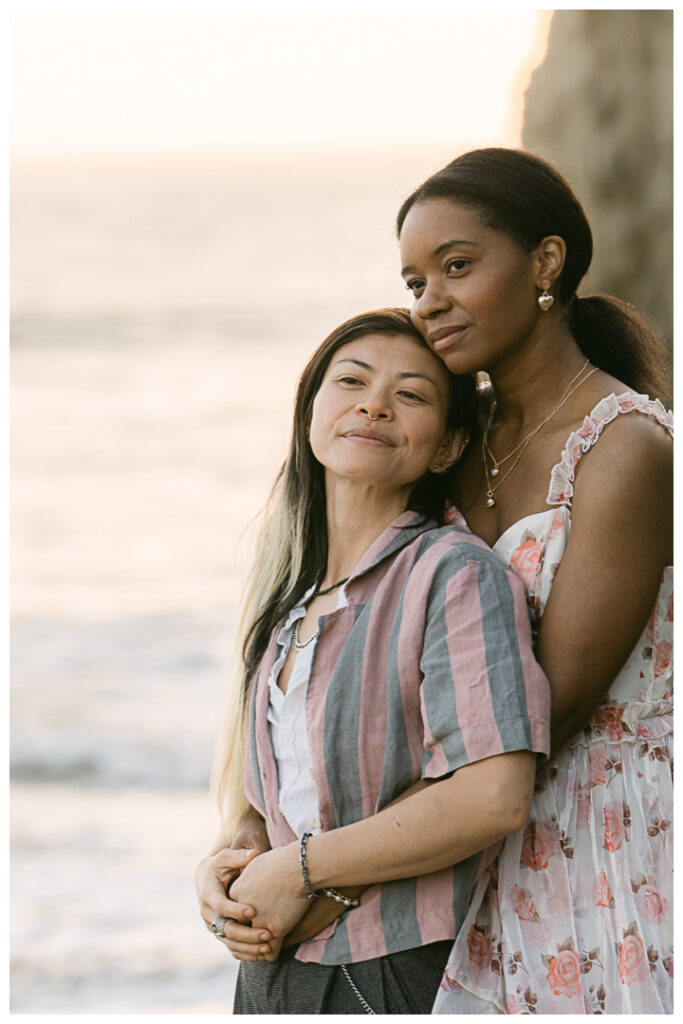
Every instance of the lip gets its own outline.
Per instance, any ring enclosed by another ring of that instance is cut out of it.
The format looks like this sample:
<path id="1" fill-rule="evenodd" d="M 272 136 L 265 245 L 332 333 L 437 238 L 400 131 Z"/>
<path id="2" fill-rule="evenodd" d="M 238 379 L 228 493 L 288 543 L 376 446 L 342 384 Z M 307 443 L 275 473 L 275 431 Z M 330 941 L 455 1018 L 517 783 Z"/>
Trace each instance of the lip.
<path id="1" fill-rule="evenodd" d="M 369 428 L 357 428 L 344 432 L 343 436 L 348 439 L 363 443 L 382 446 L 393 447 L 393 444 L 382 434 Z"/>
<path id="2" fill-rule="evenodd" d="M 469 325 L 463 325 L 461 326 L 446 326 L 428 334 L 428 342 L 434 351 L 440 351 L 448 347 L 461 339 L 465 332 L 469 329 Z"/>

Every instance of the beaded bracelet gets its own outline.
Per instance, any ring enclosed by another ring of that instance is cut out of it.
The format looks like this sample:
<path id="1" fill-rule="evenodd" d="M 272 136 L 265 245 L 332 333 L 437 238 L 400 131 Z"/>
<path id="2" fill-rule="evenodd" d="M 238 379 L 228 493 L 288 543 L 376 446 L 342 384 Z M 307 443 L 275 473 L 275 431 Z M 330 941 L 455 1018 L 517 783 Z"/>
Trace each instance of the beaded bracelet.
<path id="1" fill-rule="evenodd" d="M 334 888 L 324 888 L 319 891 L 337 902 L 342 904 L 349 908 L 357 908 L 360 904 L 360 899 L 348 897 Z"/>
<path id="2" fill-rule="evenodd" d="M 308 839 L 314 834 L 305 832 L 301 837 L 299 850 L 301 869 L 308 899 L 312 901 L 317 898 L 320 894 L 312 889 L 308 873 L 306 853 L 306 846 Z"/>

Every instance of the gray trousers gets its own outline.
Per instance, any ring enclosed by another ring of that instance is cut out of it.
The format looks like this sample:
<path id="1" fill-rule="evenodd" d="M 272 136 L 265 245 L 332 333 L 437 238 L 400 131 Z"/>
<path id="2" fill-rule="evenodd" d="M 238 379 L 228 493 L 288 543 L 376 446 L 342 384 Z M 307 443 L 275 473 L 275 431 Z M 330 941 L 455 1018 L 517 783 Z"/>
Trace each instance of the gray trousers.
<path id="1" fill-rule="evenodd" d="M 295 948 L 284 952 L 276 962 L 242 962 L 239 969 L 233 1014 L 363 1014 L 367 1013 L 340 967 L 301 962 L 294 959 Z M 347 965 L 349 975 L 362 996 L 376 1014 L 430 1014 L 452 944 L 452 939 L 374 959 Z"/>

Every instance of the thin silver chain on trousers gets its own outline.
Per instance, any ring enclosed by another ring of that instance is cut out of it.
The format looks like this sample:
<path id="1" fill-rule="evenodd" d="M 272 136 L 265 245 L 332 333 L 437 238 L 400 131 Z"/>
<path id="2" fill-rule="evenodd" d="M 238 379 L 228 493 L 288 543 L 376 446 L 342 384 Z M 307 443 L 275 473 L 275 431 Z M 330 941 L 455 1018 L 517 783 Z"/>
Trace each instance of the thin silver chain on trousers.
<path id="1" fill-rule="evenodd" d="M 364 998 L 352 979 L 345 965 L 340 965 L 342 971 L 354 993 L 367 1014 L 377 1015 L 375 1012 Z"/>

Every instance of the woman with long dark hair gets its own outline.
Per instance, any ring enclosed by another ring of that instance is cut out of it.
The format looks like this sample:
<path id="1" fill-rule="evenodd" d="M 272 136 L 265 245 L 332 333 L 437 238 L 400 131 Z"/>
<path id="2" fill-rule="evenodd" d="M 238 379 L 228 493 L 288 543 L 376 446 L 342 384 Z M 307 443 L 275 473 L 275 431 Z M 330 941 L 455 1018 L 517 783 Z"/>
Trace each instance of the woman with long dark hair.
<path id="1" fill-rule="evenodd" d="M 480 539 L 465 530 L 443 525 L 451 473 L 473 405 L 473 381 L 453 377 L 412 325 L 406 310 L 384 310 L 354 318 L 333 332 L 311 359 L 299 382 L 290 451 L 275 485 L 257 551 L 242 628 L 242 672 L 218 761 L 219 781 L 232 792 L 231 818 L 198 875 L 202 913 L 207 925 L 241 961 L 235 1000 L 236 1013 L 426 1013 L 431 1009 L 453 940 L 463 918 L 483 850 L 527 820 L 537 755 L 548 751 L 548 683 L 533 657 L 523 586 Z M 344 917 L 283 953 L 280 946 L 312 903 L 340 908 Z M 269 851 L 259 835 L 255 849 L 237 851 L 249 830 L 259 832 L 265 821 Z M 359 900 L 347 887 L 366 887 Z"/>
<path id="2" fill-rule="evenodd" d="M 662 405 L 664 349 L 644 320 L 628 305 L 606 295 L 576 295 L 593 257 L 591 231 L 580 203 L 555 169 L 529 152 L 488 148 L 464 154 L 430 178 L 405 201 L 397 217 L 404 279 L 413 297 L 412 318 L 430 346 L 455 375 L 486 371 L 492 386 L 487 407 L 457 468 L 454 521 L 484 539 L 525 584 L 539 658 L 552 686 L 552 759 L 539 770 L 529 824 L 505 840 L 500 856 L 479 879 L 468 918 L 451 955 L 434 1011 L 441 1013 L 672 1013 L 672 669 L 672 545 L 671 416 Z M 632 253 L 634 263 L 646 263 L 647 253 Z"/>

